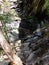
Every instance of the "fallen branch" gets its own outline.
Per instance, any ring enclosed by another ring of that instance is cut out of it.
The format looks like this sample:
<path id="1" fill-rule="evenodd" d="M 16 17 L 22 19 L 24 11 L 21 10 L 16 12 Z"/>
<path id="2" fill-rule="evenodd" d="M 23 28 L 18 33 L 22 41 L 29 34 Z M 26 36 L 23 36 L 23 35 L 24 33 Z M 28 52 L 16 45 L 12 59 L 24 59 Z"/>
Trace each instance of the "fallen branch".
<path id="1" fill-rule="evenodd" d="M 0 30 L 0 44 L 3 49 L 7 55 L 10 60 L 12 64 L 13 65 L 23 65 L 21 59 L 14 53 L 14 49 L 13 51 L 10 45 L 9 45 L 4 36 L 2 30 Z"/>

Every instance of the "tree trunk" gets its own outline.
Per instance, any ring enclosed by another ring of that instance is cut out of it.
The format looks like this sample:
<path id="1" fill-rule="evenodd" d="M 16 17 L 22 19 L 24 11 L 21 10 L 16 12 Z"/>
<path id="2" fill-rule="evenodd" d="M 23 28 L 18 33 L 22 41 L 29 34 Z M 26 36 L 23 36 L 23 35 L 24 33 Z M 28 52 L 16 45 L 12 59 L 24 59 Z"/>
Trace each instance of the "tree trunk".
<path id="1" fill-rule="evenodd" d="M 6 40 L 1 30 L 0 31 L 0 44 L 3 49 L 7 55 L 10 60 L 12 64 L 13 65 L 23 65 L 21 60 L 14 52 L 11 47 Z"/>

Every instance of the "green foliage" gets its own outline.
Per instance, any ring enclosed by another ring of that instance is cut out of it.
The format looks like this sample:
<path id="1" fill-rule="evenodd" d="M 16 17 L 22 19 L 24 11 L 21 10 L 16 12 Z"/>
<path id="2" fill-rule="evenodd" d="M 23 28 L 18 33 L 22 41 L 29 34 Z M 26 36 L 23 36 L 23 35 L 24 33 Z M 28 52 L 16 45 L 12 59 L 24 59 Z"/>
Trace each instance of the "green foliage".
<path id="1" fill-rule="evenodd" d="M 44 3 L 43 9 L 46 10 L 46 15 L 48 15 L 49 17 L 49 0 L 45 0 L 45 5 Z"/>
<path id="2" fill-rule="evenodd" d="M 3 49 L 1 47 L 0 50 L 0 56 L 3 52 Z"/>
<path id="3" fill-rule="evenodd" d="M 5 7 L 10 7 L 10 3 L 7 1 L 6 1 L 3 3 L 7 6 Z"/>
<path id="4" fill-rule="evenodd" d="M 5 34 L 5 37 L 8 41 L 8 39 L 7 32 L 8 34 L 7 30 L 6 25 L 4 24 L 9 23 L 13 21 L 13 14 L 9 13 L 5 13 L 0 15 L 0 19 L 3 23 L 2 30 L 3 30 Z"/>
<path id="5" fill-rule="evenodd" d="M 0 20 L 4 22 L 2 23 L 6 23 L 11 22 L 13 21 L 12 16 L 13 18 L 13 15 L 9 13 L 5 13 L 0 15 Z"/>
<path id="6" fill-rule="evenodd" d="M 1 4 L 0 6 L 0 11 L 1 9 Z"/>
<path id="7" fill-rule="evenodd" d="M 49 5 L 47 8 L 47 14 L 49 17 Z"/>
<path id="8" fill-rule="evenodd" d="M 16 11 L 12 9 L 10 9 L 10 4 L 11 4 L 10 2 L 6 1 L 3 2 L 3 4 L 4 5 L 3 8 L 5 8 L 5 10 L 4 9 L 2 9 L 2 4 L 0 4 L 0 10 L 3 10 L 3 14 L 0 14 L 0 20 L 3 23 L 2 29 L 5 35 L 6 40 L 9 37 L 7 35 L 8 32 L 7 31 L 6 23 L 9 23 L 14 21 L 14 12 Z M 7 11 L 4 11 L 7 10 Z M 8 10 L 9 9 L 9 10 Z"/>

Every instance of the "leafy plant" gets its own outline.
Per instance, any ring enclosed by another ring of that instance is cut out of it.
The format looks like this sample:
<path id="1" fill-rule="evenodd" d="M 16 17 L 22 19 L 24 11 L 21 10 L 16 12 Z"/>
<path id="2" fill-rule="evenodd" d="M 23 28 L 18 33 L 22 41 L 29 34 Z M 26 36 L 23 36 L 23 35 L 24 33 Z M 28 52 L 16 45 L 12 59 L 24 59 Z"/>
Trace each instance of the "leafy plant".
<path id="1" fill-rule="evenodd" d="M 12 19 L 13 15 L 9 13 L 5 13 L 0 15 L 0 20 L 4 22 L 2 23 L 7 23 L 13 21 Z"/>

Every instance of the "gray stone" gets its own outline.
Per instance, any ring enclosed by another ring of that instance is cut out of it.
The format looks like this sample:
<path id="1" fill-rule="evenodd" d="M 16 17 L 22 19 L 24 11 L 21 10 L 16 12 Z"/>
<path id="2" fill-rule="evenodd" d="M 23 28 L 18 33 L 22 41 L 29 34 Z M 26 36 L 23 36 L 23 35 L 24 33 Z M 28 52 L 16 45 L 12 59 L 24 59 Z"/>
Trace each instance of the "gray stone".
<path id="1" fill-rule="evenodd" d="M 8 33 L 8 38 L 9 42 L 13 42 L 17 40 L 18 40 L 18 34 L 15 35 L 15 36 L 10 33 Z"/>
<path id="2" fill-rule="evenodd" d="M 0 65 L 8 65 L 10 61 L 5 60 L 1 62 L 0 61 Z"/>
<path id="3" fill-rule="evenodd" d="M 9 29 L 11 29 L 15 28 L 15 29 L 19 28 L 20 21 L 14 21 L 10 23 L 6 23 L 6 27 Z"/>

